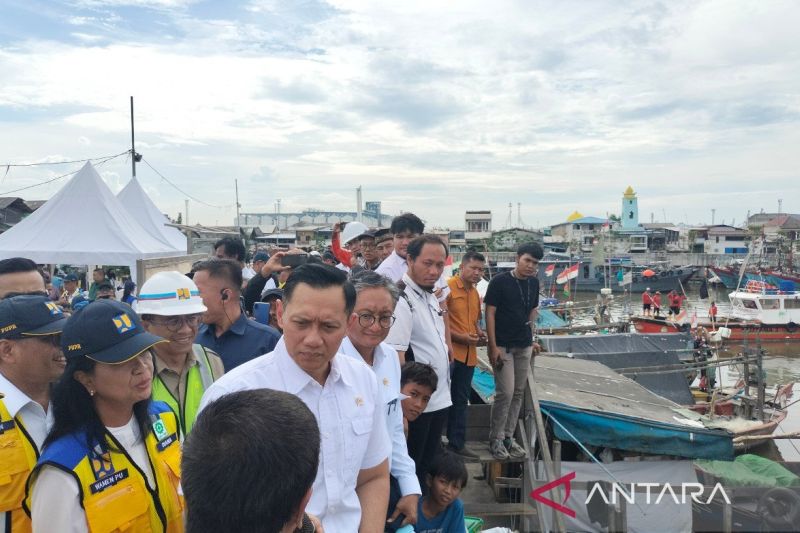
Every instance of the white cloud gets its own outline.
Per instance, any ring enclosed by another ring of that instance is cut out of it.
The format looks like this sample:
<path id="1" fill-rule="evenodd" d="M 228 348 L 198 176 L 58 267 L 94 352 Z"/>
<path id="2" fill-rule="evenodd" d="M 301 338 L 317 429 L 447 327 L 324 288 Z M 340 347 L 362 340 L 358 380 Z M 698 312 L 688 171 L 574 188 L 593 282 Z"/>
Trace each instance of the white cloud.
<path id="1" fill-rule="evenodd" d="M 129 145 L 128 95 L 136 97 L 137 148 L 157 169 L 201 199 L 219 205 L 232 203 L 234 178 L 238 178 L 243 204 L 272 211 L 276 197 L 284 198 L 284 207 L 352 208 L 351 190 L 362 183 L 366 198 L 384 200 L 384 211 L 415 210 L 432 224 L 460 226 L 464 209 L 493 208 L 496 226 L 506 219 L 507 203 L 523 202 L 523 220 L 554 224 L 574 209 L 596 216 L 617 210 L 621 193 L 629 183 L 640 192 L 641 212 L 675 211 L 677 220 L 705 217 L 711 203 L 730 220 L 750 202 L 765 203 L 782 195 L 785 208 L 800 211 L 796 153 L 800 79 L 798 44 L 792 24 L 800 10 L 796 4 L 722 1 L 619 4 L 614 2 L 500 2 L 490 8 L 483 2 L 387 2 L 337 0 L 329 7 L 319 2 L 257 1 L 226 18 L 193 16 L 191 1 L 85 2 L 117 27 L 127 23 L 114 12 L 116 5 L 158 7 L 163 34 L 116 39 L 114 31 L 103 32 L 92 18 L 77 14 L 67 24 L 86 28 L 74 43 L 32 39 L 0 48 L 0 112 L 11 109 L 17 128 L 0 132 L 6 153 L 35 159 L 48 152 L 93 156 L 122 151 Z M 164 212 L 183 210 L 183 197 L 144 167 L 140 175 Z M 233 214 L 197 205 L 191 215 L 210 222 Z M 121 176 L 129 175 L 129 163 L 118 160 L 107 165 Z M 64 140 L 93 139 L 88 146 Z"/>

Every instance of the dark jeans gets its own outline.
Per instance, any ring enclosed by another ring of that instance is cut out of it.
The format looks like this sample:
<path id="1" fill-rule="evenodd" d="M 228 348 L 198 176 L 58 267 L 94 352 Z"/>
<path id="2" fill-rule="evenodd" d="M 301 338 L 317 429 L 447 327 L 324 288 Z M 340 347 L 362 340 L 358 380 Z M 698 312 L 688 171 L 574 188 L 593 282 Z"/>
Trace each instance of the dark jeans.
<path id="1" fill-rule="evenodd" d="M 423 494 L 427 494 L 427 485 L 424 480 L 429 465 L 432 461 L 441 451 L 441 438 L 448 414 L 448 407 L 440 410 L 421 414 L 415 421 L 409 423 L 408 448 L 409 456 L 415 461 L 416 473 L 421 485 Z"/>
<path id="2" fill-rule="evenodd" d="M 465 445 L 466 421 L 466 410 L 470 394 L 472 380 L 475 367 L 467 365 L 459 361 L 455 361 L 452 368 L 451 385 L 451 393 L 452 405 L 449 412 L 447 427 L 447 435 L 450 447 L 457 449 L 462 449 Z"/>

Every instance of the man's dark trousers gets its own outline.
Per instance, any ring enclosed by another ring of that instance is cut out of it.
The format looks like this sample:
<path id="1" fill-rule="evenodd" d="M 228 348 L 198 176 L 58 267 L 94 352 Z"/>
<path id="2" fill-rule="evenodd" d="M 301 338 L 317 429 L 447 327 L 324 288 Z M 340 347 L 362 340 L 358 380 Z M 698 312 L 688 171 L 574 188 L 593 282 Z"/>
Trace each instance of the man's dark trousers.
<path id="1" fill-rule="evenodd" d="M 454 449 L 459 450 L 465 447 L 466 419 L 466 409 L 470 395 L 471 385 L 475 367 L 467 365 L 459 361 L 454 361 L 452 369 L 451 384 L 451 394 L 452 404 L 448 418 L 447 429 L 447 435 L 450 447 Z"/>

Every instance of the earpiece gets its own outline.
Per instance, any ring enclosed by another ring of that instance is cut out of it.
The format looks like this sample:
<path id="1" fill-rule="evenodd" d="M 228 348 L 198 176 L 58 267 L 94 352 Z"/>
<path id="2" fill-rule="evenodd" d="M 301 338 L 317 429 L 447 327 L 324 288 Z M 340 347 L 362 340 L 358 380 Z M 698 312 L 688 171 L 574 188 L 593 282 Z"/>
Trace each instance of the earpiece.
<path id="1" fill-rule="evenodd" d="M 220 294 L 221 292 L 221 299 L 222 301 L 226 301 L 228 298 L 228 296 L 227 289 L 221 289 Z"/>

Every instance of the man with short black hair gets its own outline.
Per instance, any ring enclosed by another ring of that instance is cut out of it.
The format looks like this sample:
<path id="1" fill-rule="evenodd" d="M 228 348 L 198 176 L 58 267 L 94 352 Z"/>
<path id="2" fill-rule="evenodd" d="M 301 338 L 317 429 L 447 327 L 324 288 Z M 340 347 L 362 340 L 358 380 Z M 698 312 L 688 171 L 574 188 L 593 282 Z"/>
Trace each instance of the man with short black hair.
<path id="1" fill-rule="evenodd" d="M 53 423 L 52 407 L 50 403 L 52 385 L 62 375 L 66 362 L 59 343 L 66 317 L 59 307 L 44 295 L 20 295 L 0 300 L 0 437 L 0 463 L 2 470 L 0 513 L 0 531 L 31 531 L 31 522 L 23 510 L 22 503 L 27 479 L 34 466 L 47 434 Z"/>
<path id="2" fill-rule="evenodd" d="M 435 370 L 440 384 L 432 396 L 424 414 L 409 425 L 408 452 L 415 462 L 417 475 L 424 489 L 424 478 L 427 466 L 441 449 L 441 438 L 451 400 L 448 350 L 443 313 L 436 298 L 432 292 L 437 281 L 441 277 L 448 254 L 447 247 L 440 237 L 433 235 L 422 235 L 407 245 L 407 271 L 402 278 L 405 287 L 403 296 L 399 299 L 395 308 L 395 321 L 385 342 L 397 350 L 401 363 L 405 362 L 406 351 L 412 350 L 415 361 L 431 365 Z"/>
<path id="3" fill-rule="evenodd" d="M 268 326 L 248 319 L 242 309 L 240 298 L 242 281 L 240 265 L 234 260 L 213 258 L 202 262 L 196 265 L 193 280 L 197 286 L 207 310 L 203 316 L 203 322 L 198 331 L 196 342 L 219 354 L 223 361 L 226 372 L 247 361 L 273 350 L 280 336 L 279 332 Z"/>
<path id="4" fill-rule="evenodd" d="M 477 363 L 477 346 L 486 343 L 486 335 L 478 323 L 481 316 L 480 298 L 476 285 L 483 277 L 485 259 L 483 255 L 474 251 L 468 251 L 462 258 L 459 269 L 459 273 L 448 280 L 450 292 L 447 298 L 447 304 L 454 359 L 452 369 L 451 395 L 453 404 L 449 412 L 447 429 L 448 447 L 451 451 L 470 459 L 477 459 L 478 455 L 465 447 L 466 421 L 466 410 L 469 399 L 474 370 Z"/>
<path id="5" fill-rule="evenodd" d="M 110 281 L 106 280 L 97 284 L 96 291 L 96 299 L 107 299 L 116 300 L 116 293 L 114 287 Z"/>
<path id="6" fill-rule="evenodd" d="M 539 262 L 543 256 L 542 247 L 537 243 L 524 243 L 518 247 L 515 269 L 496 275 L 490 282 L 485 296 L 488 354 L 495 372 L 496 394 L 492 409 L 490 432 L 490 449 L 495 459 L 521 458 L 525 456 L 525 450 L 513 440 L 533 352 L 538 353 L 539 346 L 533 344 L 533 331 L 539 300 L 539 283 L 536 277 Z"/>
<path id="7" fill-rule="evenodd" d="M 256 271 L 250 268 L 245 264 L 246 256 L 246 250 L 244 244 L 241 239 L 228 236 L 221 239 L 214 243 L 213 247 L 214 251 L 213 256 L 219 259 L 227 259 L 235 261 L 240 265 L 243 282 L 250 280 L 254 276 Z"/>
<path id="8" fill-rule="evenodd" d="M 412 213 L 404 213 L 392 219 L 391 228 L 391 232 L 393 235 L 393 244 L 394 248 L 390 255 L 377 267 L 376 272 L 387 277 L 397 283 L 403 276 L 408 268 L 407 261 L 407 249 L 410 242 L 418 236 L 423 234 L 425 226 L 421 219 Z"/>
<path id="9" fill-rule="evenodd" d="M 92 275 L 93 280 L 89 288 L 88 297 L 89 301 L 93 301 L 97 299 L 97 295 L 98 289 L 100 284 L 104 282 L 108 282 L 105 272 L 102 267 L 98 267 L 93 270 Z"/>
<path id="10" fill-rule="evenodd" d="M 255 533 L 266 532 L 290 533 L 303 528 L 306 506 L 312 495 L 312 486 L 318 471 L 320 444 L 320 432 L 313 414 L 301 400 L 289 393 L 267 389 L 238 391 L 225 395 L 207 405 L 183 445 L 181 485 L 186 498 L 186 533 L 224 532 Z"/>
<path id="11" fill-rule="evenodd" d="M 307 509 L 320 517 L 326 531 L 371 533 L 384 530 L 388 502 L 389 484 L 388 459 L 391 447 L 382 410 L 383 401 L 375 375 L 363 361 L 337 353 L 349 325 L 358 319 L 353 312 L 356 298 L 355 290 L 342 271 L 323 264 L 309 263 L 296 268 L 284 285 L 284 300 L 278 303 L 278 319 L 284 334 L 274 351 L 238 367 L 215 382 L 204 394 L 201 409 L 217 398 L 236 391 L 267 388 L 289 392 L 299 397 L 309 408 L 317 420 L 322 437 L 319 467 Z"/>
<path id="12" fill-rule="evenodd" d="M 20 257 L 15 257 L 2 260 L 0 260 L 0 299 L 6 298 L 10 294 L 46 294 L 46 288 L 44 280 L 36 264 L 31 259 Z"/>

